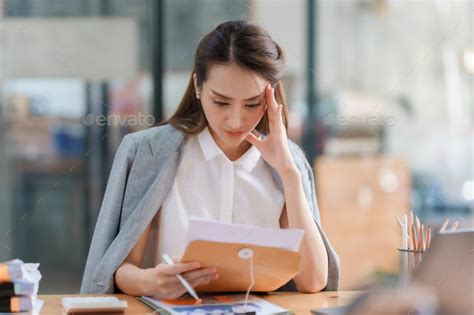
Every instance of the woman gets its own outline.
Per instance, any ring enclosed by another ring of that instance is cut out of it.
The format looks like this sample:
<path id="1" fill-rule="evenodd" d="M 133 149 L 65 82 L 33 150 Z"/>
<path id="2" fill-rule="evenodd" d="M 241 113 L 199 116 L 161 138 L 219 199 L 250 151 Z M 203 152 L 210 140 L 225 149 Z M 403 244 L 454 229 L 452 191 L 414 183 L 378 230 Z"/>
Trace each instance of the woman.
<path id="1" fill-rule="evenodd" d="M 238 223 L 266 227 L 304 229 L 305 233 L 299 252 L 302 260 L 301 273 L 281 289 L 314 292 L 322 290 L 337 290 L 339 262 L 337 256 L 327 240 L 320 226 L 311 168 L 300 149 L 287 138 L 287 107 L 281 82 L 284 60 L 282 50 L 260 26 L 246 21 L 230 21 L 218 26 L 201 40 L 196 51 L 193 73 L 177 111 L 170 119 L 158 127 L 127 135 L 117 151 L 90 249 L 81 289 L 81 293 L 112 293 L 117 289 L 131 295 L 147 295 L 159 298 L 176 298 L 187 292 L 175 276 L 181 272 L 193 286 L 209 283 L 220 276 L 214 268 L 201 266 L 196 262 L 180 263 L 177 258 L 175 267 L 160 263 L 161 253 L 167 253 L 179 257 L 184 253 L 184 238 L 189 217 L 194 216 L 229 223 Z"/>

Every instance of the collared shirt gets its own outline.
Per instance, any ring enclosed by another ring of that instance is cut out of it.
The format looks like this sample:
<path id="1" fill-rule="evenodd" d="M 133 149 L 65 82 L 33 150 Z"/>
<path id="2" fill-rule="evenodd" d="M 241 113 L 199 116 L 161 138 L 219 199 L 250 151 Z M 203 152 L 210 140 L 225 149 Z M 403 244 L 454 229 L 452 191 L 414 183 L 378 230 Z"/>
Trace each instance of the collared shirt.
<path id="1" fill-rule="evenodd" d="M 280 228 L 279 221 L 284 203 L 284 196 L 275 183 L 269 167 L 263 160 L 259 151 L 253 146 L 237 160 L 233 161 L 229 160 L 216 143 L 208 129 L 206 127 L 199 135 L 190 137 L 183 148 L 182 157 L 172 188 L 163 202 L 162 207 L 157 216 L 158 236 L 158 262 L 162 254 L 166 253 L 171 256 L 181 257 L 185 249 L 185 240 L 189 219 L 194 217 L 228 223 L 244 224 L 263 227 Z"/>

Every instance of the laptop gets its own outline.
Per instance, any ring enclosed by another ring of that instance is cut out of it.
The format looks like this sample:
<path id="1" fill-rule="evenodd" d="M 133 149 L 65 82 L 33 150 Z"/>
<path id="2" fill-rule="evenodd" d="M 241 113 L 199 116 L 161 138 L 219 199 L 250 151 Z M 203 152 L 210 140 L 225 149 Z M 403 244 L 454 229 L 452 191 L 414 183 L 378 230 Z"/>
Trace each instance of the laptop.
<path id="1" fill-rule="evenodd" d="M 474 228 L 462 229 L 453 232 L 446 232 L 437 234 L 432 241 L 429 251 L 426 252 L 420 265 L 414 272 L 411 281 L 417 284 L 429 287 L 437 294 L 439 313 L 443 314 L 450 313 L 469 314 L 473 312 L 474 308 Z M 364 293 L 359 297 L 355 299 L 354 304 L 350 305 L 337 307 L 316 309 L 311 311 L 313 315 L 340 315 L 347 314 L 355 304 L 361 304 L 368 293 Z"/>
<path id="2" fill-rule="evenodd" d="M 432 288 L 436 294 L 441 313 L 471 313 L 474 309 L 474 229 L 463 229 L 453 232 L 445 232 L 437 235 L 430 246 L 430 250 L 426 252 L 420 265 L 413 275 L 412 281 L 419 284 Z"/>

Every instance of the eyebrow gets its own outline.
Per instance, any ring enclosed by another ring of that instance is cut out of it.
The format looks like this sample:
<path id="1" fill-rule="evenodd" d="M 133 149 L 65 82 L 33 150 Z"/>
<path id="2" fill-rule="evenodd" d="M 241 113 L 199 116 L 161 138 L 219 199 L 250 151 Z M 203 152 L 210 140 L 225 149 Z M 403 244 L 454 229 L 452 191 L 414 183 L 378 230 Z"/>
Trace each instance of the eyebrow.
<path id="1" fill-rule="evenodd" d="M 213 90 L 211 90 L 214 94 L 225 99 L 229 100 L 233 99 L 232 98 L 219 93 Z M 261 97 L 261 94 L 245 99 L 244 101 L 248 101 L 253 100 L 257 98 Z"/>

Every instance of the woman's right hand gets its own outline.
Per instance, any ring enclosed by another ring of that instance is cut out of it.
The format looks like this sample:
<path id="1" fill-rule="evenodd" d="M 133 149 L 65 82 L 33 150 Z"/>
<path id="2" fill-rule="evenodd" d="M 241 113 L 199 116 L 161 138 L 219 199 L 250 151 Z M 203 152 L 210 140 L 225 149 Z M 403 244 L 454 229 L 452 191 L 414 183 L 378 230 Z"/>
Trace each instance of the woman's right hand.
<path id="1" fill-rule="evenodd" d="M 188 282 L 193 287 L 210 283 L 210 281 L 218 279 L 217 271 L 215 267 L 201 267 L 200 262 L 193 262 L 181 263 L 174 257 L 175 265 L 170 265 L 163 263 L 158 264 L 154 268 L 148 269 L 150 278 L 152 285 L 151 291 L 153 296 L 158 299 L 176 299 L 182 296 L 187 291 L 177 277 L 177 274 L 181 274 Z"/>

